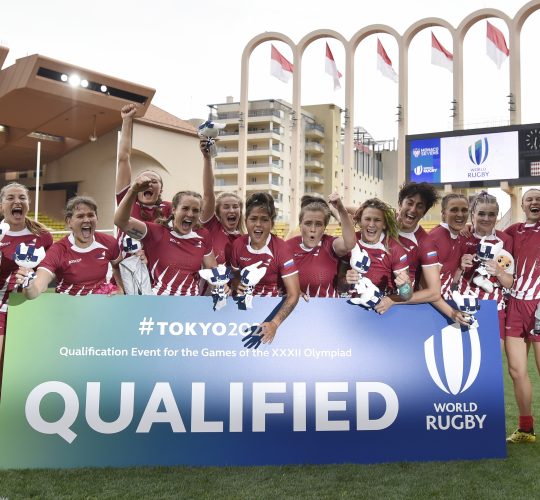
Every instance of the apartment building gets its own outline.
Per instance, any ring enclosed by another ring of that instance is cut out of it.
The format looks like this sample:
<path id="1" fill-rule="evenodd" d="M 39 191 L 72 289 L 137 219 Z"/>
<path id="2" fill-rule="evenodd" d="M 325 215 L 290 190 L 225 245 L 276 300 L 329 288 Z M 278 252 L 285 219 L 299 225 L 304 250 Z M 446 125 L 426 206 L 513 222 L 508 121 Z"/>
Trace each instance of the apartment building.
<path id="1" fill-rule="evenodd" d="M 247 128 L 246 196 L 258 191 L 268 192 L 274 197 L 279 221 L 289 222 L 291 213 L 292 136 L 295 127 L 300 127 L 301 136 L 299 156 L 301 160 L 299 178 L 304 193 L 311 193 L 325 198 L 334 191 L 343 192 L 344 173 L 343 156 L 343 132 L 342 123 L 344 110 L 334 104 L 305 105 L 302 109 L 301 116 L 297 117 L 291 105 L 285 101 L 277 99 L 250 101 L 248 107 L 248 117 L 242 116 L 239 103 L 229 97 L 225 103 L 209 105 L 214 120 L 226 125 L 220 136 L 214 166 L 216 192 L 238 192 L 239 133 L 241 128 Z M 352 171 L 352 204 L 356 205 L 373 196 L 382 196 L 382 168 L 379 154 L 368 145 L 356 148 L 354 165 L 348 166 Z M 370 167 L 361 168 L 364 163 Z"/>

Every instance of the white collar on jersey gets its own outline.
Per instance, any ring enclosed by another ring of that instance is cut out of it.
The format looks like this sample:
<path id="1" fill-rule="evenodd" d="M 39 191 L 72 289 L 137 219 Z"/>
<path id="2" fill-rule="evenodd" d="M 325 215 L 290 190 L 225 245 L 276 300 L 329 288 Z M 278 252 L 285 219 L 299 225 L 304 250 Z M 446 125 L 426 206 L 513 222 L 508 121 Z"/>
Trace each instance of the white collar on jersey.
<path id="1" fill-rule="evenodd" d="M 260 249 L 254 249 L 251 245 L 251 239 L 248 235 L 248 243 L 247 247 L 246 247 L 249 252 L 253 254 L 267 254 L 273 257 L 273 255 L 268 245 L 269 245 L 270 242 L 272 237 L 272 234 L 270 233 L 264 246 Z"/>
<path id="2" fill-rule="evenodd" d="M 381 234 L 379 242 L 371 244 L 365 242 L 360 239 L 359 244 L 364 247 L 372 249 L 377 249 L 382 250 L 386 252 L 387 251 L 383 243 L 383 241 L 385 237 L 385 233 L 384 230 Z"/>
<path id="3" fill-rule="evenodd" d="M 73 233 L 68 234 L 68 239 L 71 244 L 71 249 L 79 253 L 87 253 L 93 250 L 98 249 L 107 249 L 107 247 L 96 241 L 95 236 L 92 243 L 88 247 L 82 248 L 78 246 L 75 240 Z"/>
<path id="4" fill-rule="evenodd" d="M 440 225 L 446 229 L 449 233 L 452 239 L 457 239 L 458 237 L 458 235 L 453 233 L 451 229 L 449 227 L 447 223 L 443 222 L 441 222 Z"/>
<path id="5" fill-rule="evenodd" d="M 6 235 L 17 237 L 18 236 L 22 236 L 34 234 L 26 227 L 21 230 L 17 231 L 10 230 L 6 232 Z"/>
<path id="6" fill-rule="evenodd" d="M 301 249 L 307 252 L 310 252 L 316 249 L 317 248 L 322 246 L 322 238 L 315 247 L 312 248 L 308 248 L 308 247 L 304 245 L 303 240 L 301 241 L 299 245 Z"/>
<path id="7" fill-rule="evenodd" d="M 494 229 L 491 234 L 483 236 L 479 235 L 476 231 L 473 232 L 473 236 L 478 239 L 480 240 L 485 237 L 485 238 L 490 239 L 495 239 L 501 241 L 499 237 L 496 234 L 495 229 Z"/>
<path id="8" fill-rule="evenodd" d="M 192 230 L 188 234 L 182 235 L 178 233 L 173 229 L 169 230 L 174 237 L 181 239 L 185 239 L 202 238 L 201 236 Z"/>
<path id="9" fill-rule="evenodd" d="M 401 236 L 411 241 L 417 245 L 418 245 L 418 241 L 416 237 L 416 233 L 419 229 L 419 223 L 412 232 L 407 232 L 399 231 L 399 236 Z"/>

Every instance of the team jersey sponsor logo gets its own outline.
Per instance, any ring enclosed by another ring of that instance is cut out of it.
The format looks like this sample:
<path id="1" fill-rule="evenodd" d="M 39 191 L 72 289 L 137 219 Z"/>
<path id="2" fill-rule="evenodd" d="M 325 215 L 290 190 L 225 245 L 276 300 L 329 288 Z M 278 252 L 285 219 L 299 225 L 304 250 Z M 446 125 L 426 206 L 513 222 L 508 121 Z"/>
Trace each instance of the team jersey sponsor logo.
<path id="1" fill-rule="evenodd" d="M 68 266 L 69 265 L 81 262 L 82 260 L 82 258 L 78 258 L 78 259 L 69 260 L 68 262 Z"/>

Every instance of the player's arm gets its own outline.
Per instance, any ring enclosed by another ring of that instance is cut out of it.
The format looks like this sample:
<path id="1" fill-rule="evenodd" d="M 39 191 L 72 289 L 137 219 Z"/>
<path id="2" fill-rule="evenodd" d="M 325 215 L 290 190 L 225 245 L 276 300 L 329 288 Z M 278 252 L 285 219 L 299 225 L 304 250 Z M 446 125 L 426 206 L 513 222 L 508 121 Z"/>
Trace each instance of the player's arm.
<path id="1" fill-rule="evenodd" d="M 213 251 L 203 257 L 203 268 L 208 269 L 217 267 L 217 261 Z"/>
<path id="2" fill-rule="evenodd" d="M 282 278 L 286 292 L 285 300 L 271 321 L 265 322 L 260 325 L 261 329 L 262 343 L 271 343 L 276 333 L 278 328 L 294 309 L 299 301 L 300 293 L 300 287 L 298 273 L 293 274 Z"/>
<path id="3" fill-rule="evenodd" d="M 499 282 L 503 287 L 508 289 L 512 288 L 514 280 L 513 275 L 507 272 L 500 266 L 499 266 L 497 262 L 493 260 L 486 261 L 486 269 L 489 274 L 496 277 Z"/>
<path id="4" fill-rule="evenodd" d="M 29 286 L 23 289 L 23 294 L 26 298 L 31 300 L 37 298 L 42 293 L 46 291 L 49 284 L 55 276 L 49 271 L 43 268 L 38 268 L 36 272 L 36 277 L 30 281 Z M 16 274 L 16 281 L 17 285 L 23 284 L 27 276 L 33 270 L 20 267 Z"/>
<path id="5" fill-rule="evenodd" d="M 441 313 L 450 318 L 454 321 L 464 326 L 470 326 L 470 322 L 467 321 L 461 312 L 453 308 L 441 297 L 440 299 L 432 303 L 433 306 L 438 309 Z"/>
<path id="6" fill-rule="evenodd" d="M 352 250 L 356 243 L 356 237 L 352 220 L 350 217 L 348 212 L 337 193 L 333 193 L 329 198 L 329 205 L 334 208 L 338 215 L 340 224 L 342 229 L 342 236 L 335 239 L 333 243 L 333 249 L 337 256 L 342 257 Z"/>
<path id="7" fill-rule="evenodd" d="M 137 106 L 133 102 L 122 107 L 121 111 L 122 123 L 118 151 L 118 169 L 116 179 L 116 193 L 119 193 L 131 184 L 131 167 L 130 160 L 132 144 L 133 118 L 137 111 Z"/>
<path id="8" fill-rule="evenodd" d="M 147 229 L 145 223 L 130 216 L 132 208 L 137 198 L 138 193 L 147 189 L 151 183 L 151 179 L 143 175 L 137 177 L 120 203 L 115 213 L 114 221 L 115 225 L 125 233 L 134 238 L 140 240 L 145 236 Z"/>
<path id="9" fill-rule="evenodd" d="M 200 215 L 200 220 L 204 223 L 210 220 L 214 214 L 215 210 L 214 176 L 211 161 L 211 156 L 208 149 L 207 139 L 200 139 L 200 149 L 203 156 L 203 198 L 202 211 Z"/>
<path id="10" fill-rule="evenodd" d="M 433 303 L 441 298 L 440 291 L 441 287 L 439 265 L 435 264 L 436 265 L 422 266 L 421 289 L 413 292 L 411 299 L 406 302 L 406 304 Z"/>

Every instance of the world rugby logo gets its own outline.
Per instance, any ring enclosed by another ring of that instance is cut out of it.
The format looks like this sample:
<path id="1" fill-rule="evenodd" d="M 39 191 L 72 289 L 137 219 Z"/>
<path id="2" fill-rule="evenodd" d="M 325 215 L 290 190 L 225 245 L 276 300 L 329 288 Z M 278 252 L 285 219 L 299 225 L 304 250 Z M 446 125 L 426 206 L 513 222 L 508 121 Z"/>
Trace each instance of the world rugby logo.
<path id="1" fill-rule="evenodd" d="M 478 332 L 476 328 L 470 328 L 463 334 L 460 328 L 453 325 L 449 325 L 441 330 L 442 367 L 438 367 L 435 352 L 435 334 L 424 342 L 424 351 L 427 368 L 432 379 L 441 390 L 448 394 L 456 395 L 465 392 L 474 382 L 479 372 L 481 360 L 481 350 Z M 470 343 L 470 361 L 467 375 L 465 371 L 465 365 L 463 340 L 467 338 Z M 444 375 L 444 382 L 441 376 L 441 371 Z"/>
<path id="2" fill-rule="evenodd" d="M 487 138 L 477 140 L 474 144 L 469 145 L 468 150 L 469 157 L 471 162 L 476 165 L 480 165 L 485 162 L 488 156 L 489 150 L 489 146 Z"/>
<path id="3" fill-rule="evenodd" d="M 414 173 L 416 176 L 420 176 L 421 175 L 423 171 L 423 167 L 421 165 L 414 167 Z"/>

